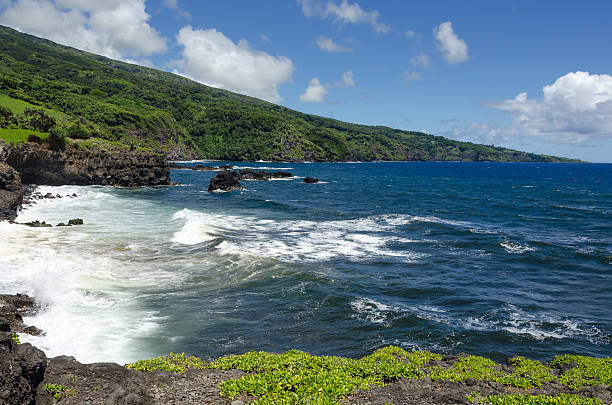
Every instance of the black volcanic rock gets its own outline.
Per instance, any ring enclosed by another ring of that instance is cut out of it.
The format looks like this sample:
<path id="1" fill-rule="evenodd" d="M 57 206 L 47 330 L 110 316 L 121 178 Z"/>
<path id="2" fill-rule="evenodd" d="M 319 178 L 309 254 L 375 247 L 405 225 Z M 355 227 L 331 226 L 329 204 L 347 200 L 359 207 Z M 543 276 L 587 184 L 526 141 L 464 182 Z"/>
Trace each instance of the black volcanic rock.
<path id="1" fill-rule="evenodd" d="M 209 192 L 214 191 L 224 191 L 241 190 L 243 189 L 242 185 L 238 182 L 239 174 L 238 172 L 223 170 L 218 173 L 215 177 L 211 178 L 210 183 L 208 189 Z"/>
<path id="2" fill-rule="evenodd" d="M 47 363 L 47 358 L 43 352 L 35 347 L 27 343 L 23 344 L 19 344 L 13 340 L 13 332 L 6 332 L 0 332 L 0 404 L 21 404 L 26 405 L 35 404 L 35 397 L 37 388 L 43 380 Z"/>
<path id="3" fill-rule="evenodd" d="M 25 191 L 22 185 L 19 173 L 8 164 L 0 162 L 0 220 L 13 220 L 16 216 L 17 211 L 22 203 Z"/>
<path id="4" fill-rule="evenodd" d="M 145 186 L 166 185 L 170 183 L 169 170 L 166 157 L 154 153 L 136 150 L 119 149 L 103 150 L 95 148 L 90 149 L 69 145 L 58 146 L 59 141 L 51 141 L 40 144 L 30 142 L 17 146 L 9 146 L 7 150 L 5 161 L 20 173 L 23 184 L 53 185 L 105 185 L 130 187 L 135 186 Z"/>
<path id="5" fill-rule="evenodd" d="M 314 183 L 318 183 L 319 181 L 319 179 L 310 177 L 306 177 L 305 179 L 304 177 L 304 183 L 310 183 L 310 184 Z"/>

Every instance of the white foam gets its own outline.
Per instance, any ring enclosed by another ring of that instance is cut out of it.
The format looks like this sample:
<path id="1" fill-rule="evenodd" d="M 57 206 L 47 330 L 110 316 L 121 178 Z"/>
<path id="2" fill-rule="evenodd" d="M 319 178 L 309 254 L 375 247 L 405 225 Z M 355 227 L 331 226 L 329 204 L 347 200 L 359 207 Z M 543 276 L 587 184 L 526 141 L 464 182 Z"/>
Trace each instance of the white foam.
<path id="1" fill-rule="evenodd" d="M 516 242 L 508 241 L 502 241 L 504 242 L 500 242 L 500 246 L 504 248 L 508 253 L 515 254 L 519 254 L 527 252 L 536 251 L 537 249 L 526 244 L 521 244 Z"/>
<path id="2" fill-rule="evenodd" d="M 187 209 L 180 210 L 173 215 L 173 219 L 180 220 L 180 219 L 184 220 L 184 224 L 181 230 L 175 233 L 171 241 L 176 243 L 180 243 L 190 245 L 198 244 L 204 242 L 213 240 L 219 237 L 216 229 L 210 225 L 210 222 L 206 219 L 204 214 Z"/>
<path id="3" fill-rule="evenodd" d="M 354 312 L 353 317 L 376 324 L 382 324 L 388 326 L 392 320 L 393 312 L 398 311 L 400 308 L 389 306 L 372 299 L 360 297 L 349 304 Z"/>

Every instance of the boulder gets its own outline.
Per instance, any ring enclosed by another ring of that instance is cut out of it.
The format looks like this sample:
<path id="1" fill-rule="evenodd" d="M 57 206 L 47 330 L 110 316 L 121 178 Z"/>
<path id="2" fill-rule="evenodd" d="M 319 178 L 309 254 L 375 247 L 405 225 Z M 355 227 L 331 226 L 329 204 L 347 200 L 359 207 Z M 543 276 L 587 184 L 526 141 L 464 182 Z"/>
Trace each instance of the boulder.
<path id="1" fill-rule="evenodd" d="M 236 172 L 225 170 L 218 172 L 216 177 L 211 178 L 209 186 L 207 191 L 223 191 L 242 190 L 243 188 L 241 184 L 238 181 L 239 174 Z"/>
<path id="2" fill-rule="evenodd" d="M 320 182 L 318 178 L 307 177 L 305 178 L 304 179 L 304 183 L 309 183 L 311 184 Z"/>
<path id="3" fill-rule="evenodd" d="M 13 339 L 13 332 L 0 332 L 0 403 L 5 404 L 22 404 L 26 405 L 35 404 L 36 391 L 40 384 L 43 380 L 47 363 L 47 359 L 45 355 L 42 351 L 27 343 L 19 344 Z"/>
<path id="4" fill-rule="evenodd" d="M 83 220 L 79 218 L 75 219 L 70 219 L 68 223 L 68 226 L 79 225 L 83 225 Z"/>

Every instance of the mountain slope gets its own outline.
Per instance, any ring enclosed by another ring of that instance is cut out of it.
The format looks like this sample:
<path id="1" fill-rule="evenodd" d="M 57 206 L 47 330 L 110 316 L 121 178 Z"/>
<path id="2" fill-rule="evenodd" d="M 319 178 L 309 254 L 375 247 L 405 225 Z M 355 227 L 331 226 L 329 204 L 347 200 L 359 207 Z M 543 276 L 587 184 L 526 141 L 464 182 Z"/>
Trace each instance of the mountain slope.
<path id="1" fill-rule="evenodd" d="M 64 118 L 58 120 L 58 129 L 69 136 L 82 138 L 95 137 L 164 151 L 172 158 L 189 157 L 235 160 L 273 159 L 278 160 L 415 160 L 572 161 L 567 159 L 521 152 L 502 148 L 455 141 L 414 131 L 406 131 L 379 126 L 358 125 L 306 114 L 264 101 L 203 85 L 174 74 L 117 61 L 57 44 L 0 26 L 0 107 L 4 100 L 17 99 L 55 112 Z"/>

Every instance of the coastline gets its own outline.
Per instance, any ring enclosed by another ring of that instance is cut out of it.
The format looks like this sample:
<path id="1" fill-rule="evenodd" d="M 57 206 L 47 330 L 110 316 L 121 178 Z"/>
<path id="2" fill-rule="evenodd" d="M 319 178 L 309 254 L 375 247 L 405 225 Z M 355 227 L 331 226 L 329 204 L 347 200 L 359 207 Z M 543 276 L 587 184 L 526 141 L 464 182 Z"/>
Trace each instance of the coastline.
<path id="1" fill-rule="evenodd" d="M 35 299 L 24 295 L 0 295 L 0 402 L 14 404 L 170 404 L 215 404 L 238 405 L 254 401 L 261 403 L 297 403 L 305 400 L 341 404 L 467 404 L 528 403 L 606 404 L 612 402 L 612 358 L 598 359 L 576 356 L 556 356 L 552 362 L 538 362 L 519 357 L 508 359 L 505 365 L 495 363 L 483 357 L 465 354 L 443 355 L 427 352 L 406 352 L 396 347 L 385 347 L 361 359 L 309 355 L 294 350 L 281 354 L 254 352 L 207 361 L 181 354 L 140 361 L 123 366 L 115 363 L 99 363 L 83 364 L 68 356 L 49 357 L 29 343 L 19 343 L 19 333 L 45 333 L 22 324 L 23 315 L 37 310 Z"/>

